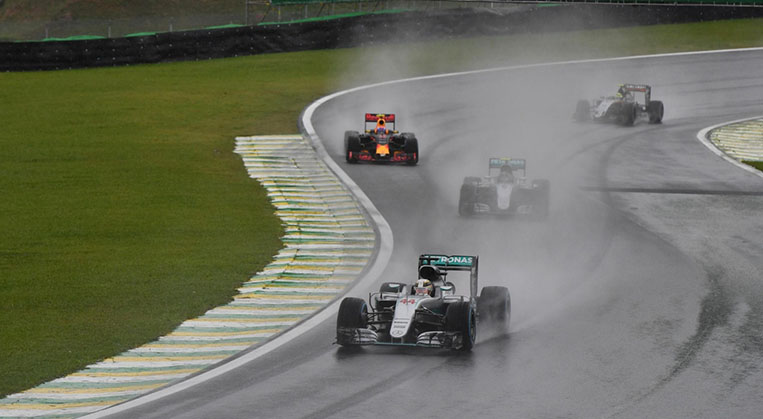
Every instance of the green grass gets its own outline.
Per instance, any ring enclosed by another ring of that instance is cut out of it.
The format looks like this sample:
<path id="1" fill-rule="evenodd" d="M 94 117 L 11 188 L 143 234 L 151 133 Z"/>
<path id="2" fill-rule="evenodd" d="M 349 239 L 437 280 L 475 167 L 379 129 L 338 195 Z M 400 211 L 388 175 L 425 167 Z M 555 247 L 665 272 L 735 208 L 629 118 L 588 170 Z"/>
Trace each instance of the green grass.
<path id="1" fill-rule="evenodd" d="M 744 161 L 742 162 L 753 167 L 760 171 L 763 171 L 763 162 L 761 161 Z"/>
<path id="2" fill-rule="evenodd" d="M 175 30 L 182 29 L 199 28 L 216 24 L 230 23 L 231 19 L 235 19 L 234 23 L 244 23 L 244 2 L 240 0 L 91 0 L 5 0 L 4 6 L 0 7 L 0 40 L 39 40 L 44 38 L 47 26 L 51 38 L 63 38 L 91 35 L 107 36 L 108 26 L 112 26 L 113 36 L 146 31 L 167 31 L 171 16 Z"/>
<path id="3" fill-rule="evenodd" d="M 400 0 L 388 1 L 382 4 L 343 2 L 328 5 L 318 2 L 307 5 L 307 15 L 304 3 L 272 7 L 266 2 L 253 2 L 245 9 L 243 0 L 66 0 L 5 0 L 5 4 L 0 9 L 0 41 L 41 40 L 48 34 L 48 40 L 65 39 L 80 39 L 84 36 L 107 36 L 111 29 L 111 36 L 116 37 L 134 33 L 152 33 L 169 31 L 170 22 L 174 31 L 197 29 L 235 24 L 242 25 L 247 21 L 251 24 L 263 21 L 279 21 L 324 20 L 330 14 L 347 16 L 368 13 L 380 8 L 399 9 L 410 7 L 411 3 Z M 449 3 L 443 3 L 441 7 L 454 7 Z M 420 7 L 427 6 L 419 2 Z M 244 17 L 247 10 L 248 18 Z"/>
<path id="4" fill-rule="evenodd" d="M 39 20 L 90 19 L 96 18 L 113 19 L 122 17 L 147 16 L 178 16 L 194 14 L 231 13 L 238 12 L 243 13 L 243 2 L 239 0 L 172 0 L 168 1 L 142 0 L 98 0 L 95 6 L 93 0 L 5 0 L 5 4 L 0 10 L 0 21 Z"/>
<path id="5" fill-rule="evenodd" d="M 232 152 L 235 135 L 295 133 L 297 116 L 307 104 L 325 94 L 350 85 L 400 77 L 546 60 L 763 45 L 763 20 L 754 20 L 542 35 L 482 38 L 366 48 L 275 54 L 220 60 L 85 70 L 0 74 L 0 191 L 0 348 L 0 395 L 20 391 L 157 338 L 187 319 L 230 300 L 237 286 L 265 264 L 280 247 L 281 228 L 261 187 L 247 176 L 239 157 Z M 363 63 L 363 57 L 379 56 L 380 50 L 392 62 L 379 74 Z"/>

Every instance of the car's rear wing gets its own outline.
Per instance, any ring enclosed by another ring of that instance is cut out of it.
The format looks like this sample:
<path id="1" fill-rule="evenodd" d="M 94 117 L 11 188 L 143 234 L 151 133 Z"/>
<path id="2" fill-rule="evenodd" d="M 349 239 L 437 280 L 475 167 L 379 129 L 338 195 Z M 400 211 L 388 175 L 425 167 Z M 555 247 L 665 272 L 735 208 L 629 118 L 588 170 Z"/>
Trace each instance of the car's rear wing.
<path id="1" fill-rule="evenodd" d="M 494 157 L 489 159 L 489 174 L 492 174 L 492 170 L 499 169 L 505 166 L 509 166 L 513 170 L 523 170 L 523 176 L 527 175 L 526 174 L 526 160 L 517 158 L 498 158 Z"/>
<path id="2" fill-rule="evenodd" d="M 386 123 L 387 122 L 395 122 L 395 114 L 373 113 L 366 113 L 365 116 L 365 122 L 378 122 L 379 119 L 384 119 Z"/>
<path id="3" fill-rule="evenodd" d="M 391 130 L 394 131 L 396 120 L 396 114 L 374 113 L 365 113 L 365 121 L 364 130 L 368 131 L 368 123 L 378 124 L 383 120 L 386 127 Z"/>
<path id="4" fill-rule="evenodd" d="M 640 84 L 627 83 L 622 86 L 625 90 L 631 91 L 646 92 L 650 90 L 652 88 L 648 85 L 642 84 Z"/>
<path id="5" fill-rule="evenodd" d="M 459 255 L 427 254 L 420 255 L 418 265 L 419 269 L 423 266 L 427 265 L 435 267 L 439 270 L 444 271 L 470 271 L 470 289 L 472 297 L 476 297 L 478 293 L 478 264 L 479 256 Z"/>
<path id="6" fill-rule="evenodd" d="M 650 101 L 651 89 L 650 85 L 629 83 L 626 83 L 621 86 L 624 90 L 631 92 L 637 92 L 644 93 L 645 97 L 645 102 L 647 105 Z"/>

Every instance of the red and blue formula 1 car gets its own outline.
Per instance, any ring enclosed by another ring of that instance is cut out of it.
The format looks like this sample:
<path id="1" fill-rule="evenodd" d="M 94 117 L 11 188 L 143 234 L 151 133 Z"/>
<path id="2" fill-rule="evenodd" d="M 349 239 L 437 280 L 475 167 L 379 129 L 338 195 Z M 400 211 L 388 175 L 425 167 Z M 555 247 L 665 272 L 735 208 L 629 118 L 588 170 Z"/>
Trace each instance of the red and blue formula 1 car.
<path id="1" fill-rule="evenodd" d="M 417 137 L 412 133 L 399 133 L 395 128 L 395 114 L 372 113 L 366 113 L 363 134 L 356 131 L 345 131 L 344 141 L 346 161 L 350 163 L 356 163 L 360 161 L 392 163 L 403 163 L 416 166 L 419 156 Z M 372 129 L 368 124 L 375 124 Z"/>

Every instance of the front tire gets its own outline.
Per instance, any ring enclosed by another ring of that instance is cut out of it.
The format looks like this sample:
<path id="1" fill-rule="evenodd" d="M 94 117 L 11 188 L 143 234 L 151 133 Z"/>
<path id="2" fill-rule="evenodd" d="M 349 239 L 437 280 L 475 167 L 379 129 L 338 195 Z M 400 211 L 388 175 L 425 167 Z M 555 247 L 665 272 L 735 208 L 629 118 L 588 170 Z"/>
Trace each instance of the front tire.
<path id="1" fill-rule="evenodd" d="M 636 104 L 631 102 L 626 102 L 622 104 L 620 111 L 621 111 L 620 118 L 621 125 L 626 126 L 633 126 L 635 122 L 637 114 Z"/>
<path id="2" fill-rule="evenodd" d="M 538 179 L 533 182 L 534 197 L 533 198 L 533 210 L 536 217 L 540 220 L 544 220 L 548 218 L 550 205 L 550 181 L 546 179 Z"/>
<path id="3" fill-rule="evenodd" d="M 446 332 L 454 332 L 460 335 L 462 344 L 460 348 L 453 348 L 464 352 L 470 351 L 473 347 L 476 340 L 476 312 L 468 301 L 453 302 L 446 308 L 445 323 Z"/>
<path id="4" fill-rule="evenodd" d="M 460 190 L 459 203 L 458 209 L 459 215 L 464 216 L 470 216 L 474 214 L 475 187 L 473 184 L 465 182 L 462 186 Z"/>
<path id="5" fill-rule="evenodd" d="M 358 131 L 346 131 L 344 136 L 344 140 L 346 161 L 349 163 L 357 163 L 358 159 L 357 156 L 361 151 L 361 145 Z"/>
<path id="6" fill-rule="evenodd" d="M 589 120 L 591 116 L 590 113 L 590 103 L 586 100 L 579 100 L 577 103 L 574 118 L 578 122 L 583 122 Z"/>
<path id="7" fill-rule="evenodd" d="M 411 134 L 407 134 L 405 138 L 405 142 L 403 147 L 404 151 L 409 158 L 406 163 L 408 165 L 415 165 L 418 163 L 419 155 L 419 151 L 417 138 Z M 409 156 L 413 155 L 412 160 Z"/>
<path id="8" fill-rule="evenodd" d="M 363 299 L 351 297 L 348 297 L 343 299 L 340 305 L 337 317 L 337 343 L 343 346 L 357 346 L 358 344 L 353 342 L 351 338 L 352 334 L 341 332 L 351 329 L 366 328 L 368 323 L 368 309 L 366 303 Z"/>

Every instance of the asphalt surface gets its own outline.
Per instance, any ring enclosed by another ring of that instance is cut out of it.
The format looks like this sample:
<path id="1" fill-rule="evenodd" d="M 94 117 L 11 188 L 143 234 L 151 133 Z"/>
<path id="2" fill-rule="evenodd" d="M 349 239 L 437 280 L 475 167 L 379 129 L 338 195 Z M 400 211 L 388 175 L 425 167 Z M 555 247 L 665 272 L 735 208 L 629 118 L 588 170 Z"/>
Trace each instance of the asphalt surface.
<path id="1" fill-rule="evenodd" d="M 558 418 L 758 418 L 763 408 L 763 317 L 763 179 L 724 162 L 696 139 L 696 132 L 709 125 L 763 114 L 763 50 L 518 69 L 416 81 L 357 92 L 328 102 L 317 111 L 312 120 L 330 153 L 373 201 L 392 227 L 395 248 L 383 280 L 414 281 L 418 253 L 480 254 L 480 285 L 507 285 L 511 291 L 513 306 L 511 333 L 502 336 L 478 329 L 478 342 L 472 353 L 379 347 L 345 351 L 334 344 L 333 319 L 276 351 L 223 376 L 113 417 L 182 418 L 348 418 L 372 416 Z M 456 209 L 462 177 L 485 174 L 489 156 L 525 157 L 528 177 L 551 180 L 552 206 L 550 218 L 543 222 L 520 218 L 460 218 Z M 418 134 L 422 159 L 416 168 L 367 164 L 349 165 L 343 161 L 342 131 L 359 128 L 365 111 L 398 113 L 399 129 Z M 633 127 L 571 122 L 576 99 L 614 93 L 619 82 L 644 82 L 653 85 L 653 98 L 665 102 L 665 122 L 660 125 L 638 124 Z M 468 284 L 453 275 L 459 291 L 468 292 Z M 368 288 L 353 294 L 367 297 Z"/>

